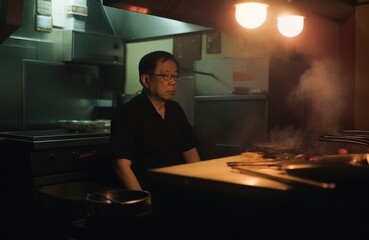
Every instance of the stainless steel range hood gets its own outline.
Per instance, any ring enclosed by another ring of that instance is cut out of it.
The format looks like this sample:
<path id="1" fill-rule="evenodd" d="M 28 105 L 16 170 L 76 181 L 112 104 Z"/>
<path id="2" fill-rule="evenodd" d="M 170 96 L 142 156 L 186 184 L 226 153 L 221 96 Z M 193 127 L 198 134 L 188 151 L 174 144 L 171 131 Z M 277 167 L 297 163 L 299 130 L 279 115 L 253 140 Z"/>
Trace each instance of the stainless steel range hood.
<path id="1" fill-rule="evenodd" d="M 103 5 L 102 0 L 88 0 L 88 16 L 86 19 L 86 32 L 91 33 L 111 35 L 122 39 L 128 41 L 151 38 L 194 32 L 208 30 L 210 28 L 199 25 L 184 22 L 172 19 L 151 15 L 143 14 L 126 10 Z"/>
<path id="2" fill-rule="evenodd" d="M 212 28 L 227 29 L 235 27 L 239 27 L 234 18 L 234 5 L 237 0 L 158 0 L 154 1 L 150 0 L 103 0 L 104 5 L 128 11 L 144 13 L 148 15 L 158 16 L 207 27 Z M 296 0 L 292 1 L 284 0 L 270 0 L 267 2 L 271 5 L 277 5 L 279 6 L 287 4 L 291 2 L 298 8 L 306 12 L 310 15 L 317 15 L 333 19 L 335 21 L 342 22 L 354 13 L 354 7 L 358 2 L 355 0 Z"/>
<path id="3" fill-rule="evenodd" d="M 157 0 L 153 1 L 147 0 L 102 0 L 104 6 L 108 6 L 128 11 L 141 13 L 141 15 L 145 15 L 156 16 L 168 19 L 177 20 L 183 22 L 211 28 L 218 27 L 229 27 L 234 21 L 232 0 L 200 0 L 202 1 L 194 0 Z"/>
<path id="4" fill-rule="evenodd" d="M 116 8 L 112 7 L 104 6 L 103 9 L 107 19 L 113 31 L 114 35 L 122 38 L 128 41 L 133 40 L 157 37 L 203 31 L 209 30 L 209 28 L 202 26 L 162 17 L 143 14 L 121 9 Z"/>
<path id="5" fill-rule="evenodd" d="M 122 39 L 126 41 L 130 41 L 151 38 L 167 36 L 186 33 L 204 31 L 209 30 L 209 28 L 205 26 L 190 23 L 175 19 L 167 18 L 156 15 L 143 14 L 109 6 L 103 5 L 103 0 L 90 0 L 88 3 L 88 16 L 86 20 L 86 33 L 94 33 L 111 35 Z M 154 2 L 160 6 L 160 0 Z"/>
<path id="6" fill-rule="evenodd" d="M 88 3 L 88 16 L 86 20 L 86 32 L 113 35 L 127 41 L 173 35 L 208 30 L 209 28 L 199 25 L 184 22 L 173 19 L 165 18 L 155 15 L 143 14 L 126 10 L 103 5 L 102 0 L 90 0 Z M 159 6 L 160 2 L 158 2 Z"/>
<path id="7" fill-rule="evenodd" d="M 142 14 L 103 5 L 102 0 L 87 0 L 88 11 L 88 15 L 85 20 L 85 33 L 90 34 L 98 34 L 116 37 L 126 41 L 141 39 L 158 37 L 179 34 L 208 30 L 209 28 L 198 25 L 161 17 L 157 16 Z M 12 3 L 7 6 L 13 5 L 18 2 L 24 2 L 23 8 L 19 10 L 19 14 L 8 16 L 13 18 L 19 15 L 23 13 L 23 21 L 19 29 L 13 35 L 10 31 L 4 38 L 5 40 L 10 34 L 13 38 L 34 40 L 39 38 L 43 41 L 59 42 L 62 37 L 64 29 L 54 28 L 52 32 L 46 33 L 41 33 L 35 30 L 34 21 L 35 17 L 36 5 L 34 1 L 14 0 L 0 0 L 0 3 L 7 2 Z M 5 10 L 5 5 L 0 5 L 1 12 Z M 0 29 L 2 26 L 2 19 L 0 17 Z M 18 17 L 22 20 L 22 14 Z"/>
<path id="8" fill-rule="evenodd" d="M 208 30 L 208 28 L 175 20 L 154 16 L 137 13 L 110 7 L 103 5 L 100 0 L 88 1 L 88 16 L 86 19 L 86 32 L 70 31 L 63 31 L 63 60 L 69 62 L 97 63 L 102 64 L 110 64 L 119 65 L 124 64 L 124 42 L 128 41 L 179 34 Z"/>

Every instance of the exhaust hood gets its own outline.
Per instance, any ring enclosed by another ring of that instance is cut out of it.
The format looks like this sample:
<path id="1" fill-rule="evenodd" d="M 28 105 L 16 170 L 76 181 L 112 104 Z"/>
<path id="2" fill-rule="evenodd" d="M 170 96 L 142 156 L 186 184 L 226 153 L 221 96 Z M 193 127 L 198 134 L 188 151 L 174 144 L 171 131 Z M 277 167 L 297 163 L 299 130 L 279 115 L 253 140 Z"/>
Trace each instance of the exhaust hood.
<path id="1" fill-rule="evenodd" d="M 104 6 L 103 8 L 106 17 L 113 31 L 113 34 L 122 38 L 127 41 L 149 38 L 166 36 L 180 34 L 203 31 L 209 30 L 210 28 L 198 25 L 162 17 L 138 13 L 120 9 L 112 7 Z"/>
<path id="2" fill-rule="evenodd" d="M 180 21 L 210 28 L 227 29 L 235 27 L 238 27 L 234 15 L 234 8 L 235 0 L 158 0 L 154 1 L 150 0 L 102 0 L 104 6 L 108 6 L 133 12 L 138 12 L 142 14 L 151 15 Z M 317 15 L 329 18 L 335 21 L 342 22 L 354 13 L 354 7 L 358 2 L 355 0 L 296 0 L 292 3 L 298 8 L 309 13 L 311 15 Z M 268 3 L 277 5 L 290 3 L 288 0 L 269 0 Z"/>
<path id="3" fill-rule="evenodd" d="M 84 32 L 110 35 L 121 38 L 126 41 L 130 41 L 142 39 L 158 37 L 179 34 L 208 30 L 210 28 L 198 25 L 153 15 L 143 14 L 126 10 L 103 5 L 102 0 L 90 0 L 88 3 L 88 16 L 86 19 L 86 31 Z"/>
<path id="4" fill-rule="evenodd" d="M 93 63 L 113 65 L 124 65 L 124 43 L 128 41 L 186 33 L 208 30 L 209 28 L 165 18 L 137 13 L 110 7 L 104 6 L 100 0 L 92 0 L 88 2 L 88 16 L 86 19 L 86 27 L 85 32 L 65 30 L 63 32 L 63 61 L 70 62 Z"/>
<path id="5" fill-rule="evenodd" d="M 148 15 L 161 17 L 167 19 L 177 20 L 182 22 L 202 26 L 209 28 L 220 27 L 228 27 L 234 22 L 233 11 L 233 5 L 232 0 L 200 0 L 202 1 L 194 0 L 158 0 L 154 1 L 148 0 L 103 0 L 103 5 L 138 13 L 142 15 Z"/>

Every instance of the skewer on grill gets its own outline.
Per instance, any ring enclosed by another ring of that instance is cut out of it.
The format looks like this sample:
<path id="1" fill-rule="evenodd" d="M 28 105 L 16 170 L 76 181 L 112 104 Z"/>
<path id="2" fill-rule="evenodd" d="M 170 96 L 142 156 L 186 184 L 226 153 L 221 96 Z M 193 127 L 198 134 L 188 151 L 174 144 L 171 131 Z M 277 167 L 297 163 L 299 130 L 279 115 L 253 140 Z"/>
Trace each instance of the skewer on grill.
<path id="1" fill-rule="evenodd" d="M 340 136 L 328 135 L 324 135 L 326 136 L 321 136 L 319 139 L 319 141 L 332 142 L 337 142 L 350 143 L 362 145 L 369 146 L 369 140 L 353 136 Z"/>

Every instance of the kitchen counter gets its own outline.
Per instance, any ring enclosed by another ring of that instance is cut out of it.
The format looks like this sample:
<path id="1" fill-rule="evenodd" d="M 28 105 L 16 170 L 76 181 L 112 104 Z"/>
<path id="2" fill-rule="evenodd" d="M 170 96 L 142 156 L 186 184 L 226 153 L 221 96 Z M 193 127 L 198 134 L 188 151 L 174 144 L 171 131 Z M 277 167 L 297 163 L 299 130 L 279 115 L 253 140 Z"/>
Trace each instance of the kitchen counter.
<path id="1" fill-rule="evenodd" d="M 192 189 L 202 191 L 207 191 L 224 194 L 228 194 L 232 196 L 238 196 L 250 198 L 263 198 L 267 195 L 279 200 L 284 199 L 288 196 L 304 201 L 307 199 L 313 200 L 316 196 L 319 202 L 322 196 L 331 196 L 335 189 L 330 189 L 301 182 L 285 179 L 281 179 L 264 175 L 256 174 L 252 172 L 233 169 L 227 165 L 227 162 L 240 162 L 245 161 L 245 157 L 241 155 L 232 156 L 202 161 L 201 162 L 158 168 L 150 170 L 150 176 L 154 185 L 166 185 L 178 188 Z M 277 171 L 270 170 L 262 173 L 277 174 Z"/>
<path id="2" fill-rule="evenodd" d="M 175 234 L 179 231 L 204 239 L 229 239 L 242 237 L 253 239 L 337 239 L 344 235 L 344 239 L 365 239 L 361 236 L 369 236 L 367 229 L 368 218 L 366 217 L 369 210 L 366 198 L 362 198 L 359 194 L 363 189 L 358 188 L 344 192 L 314 187 L 308 187 L 272 180 L 262 177 L 237 172 L 228 167 L 227 162 L 241 161 L 241 155 L 227 157 L 180 165 L 160 168 L 150 170 L 150 174 L 153 184 L 153 195 L 154 211 L 160 213 L 158 224 L 172 225 L 171 233 Z M 181 223 L 186 227 L 190 221 L 192 229 L 180 227 Z"/>
<path id="3" fill-rule="evenodd" d="M 230 94 L 228 95 L 212 95 L 194 96 L 194 100 L 197 101 L 210 101 L 229 100 L 267 100 L 267 95 L 265 94 L 242 94 L 238 95 L 234 94 Z"/>
<path id="4" fill-rule="evenodd" d="M 150 171 L 153 181 L 164 182 L 170 182 L 179 186 L 199 188 L 203 187 L 208 189 L 211 188 L 217 191 L 235 192 L 248 194 L 250 193 L 244 191 L 250 190 L 255 191 L 261 189 L 275 191 L 287 191 L 292 189 L 292 186 L 284 183 L 256 176 L 243 174 L 231 169 L 226 163 L 229 162 L 241 161 L 241 155 L 227 157 L 193 163 L 153 169 Z"/>
<path id="5" fill-rule="evenodd" d="M 69 147 L 74 146 L 93 145 L 108 144 L 110 140 L 110 129 L 93 129 L 81 132 L 65 130 L 66 129 L 53 129 L 51 130 L 31 130 L 27 131 L 5 132 L 0 132 L 0 137 L 5 138 L 11 141 L 15 141 L 19 143 L 30 145 L 35 149 L 45 149 L 55 147 Z"/>

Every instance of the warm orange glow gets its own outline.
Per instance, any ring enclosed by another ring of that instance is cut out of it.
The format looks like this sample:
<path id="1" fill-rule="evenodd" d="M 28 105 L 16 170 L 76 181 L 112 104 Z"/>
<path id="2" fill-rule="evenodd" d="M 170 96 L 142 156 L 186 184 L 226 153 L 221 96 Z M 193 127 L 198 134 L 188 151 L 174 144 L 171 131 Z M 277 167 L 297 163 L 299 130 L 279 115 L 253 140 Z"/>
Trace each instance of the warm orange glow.
<path id="1" fill-rule="evenodd" d="M 150 11 L 146 8 L 134 6 L 130 6 L 128 9 L 128 10 L 139 13 L 146 14 Z"/>
<path id="2" fill-rule="evenodd" d="M 123 3 L 118 2 L 118 3 L 113 4 L 110 6 L 114 7 L 127 10 L 134 12 L 145 14 L 148 14 L 149 13 L 149 9 L 147 8 L 131 5 Z"/>
<path id="3" fill-rule="evenodd" d="M 249 29 L 253 29 L 258 27 L 262 25 L 265 21 L 267 16 L 267 11 L 268 5 L 266 4 L 254 2 L 246 2 L 248 3 L 244 3 L 236 4 L 235 7 L 236 7 L 235 16 L 238 23 L 242 26 Z"/>

